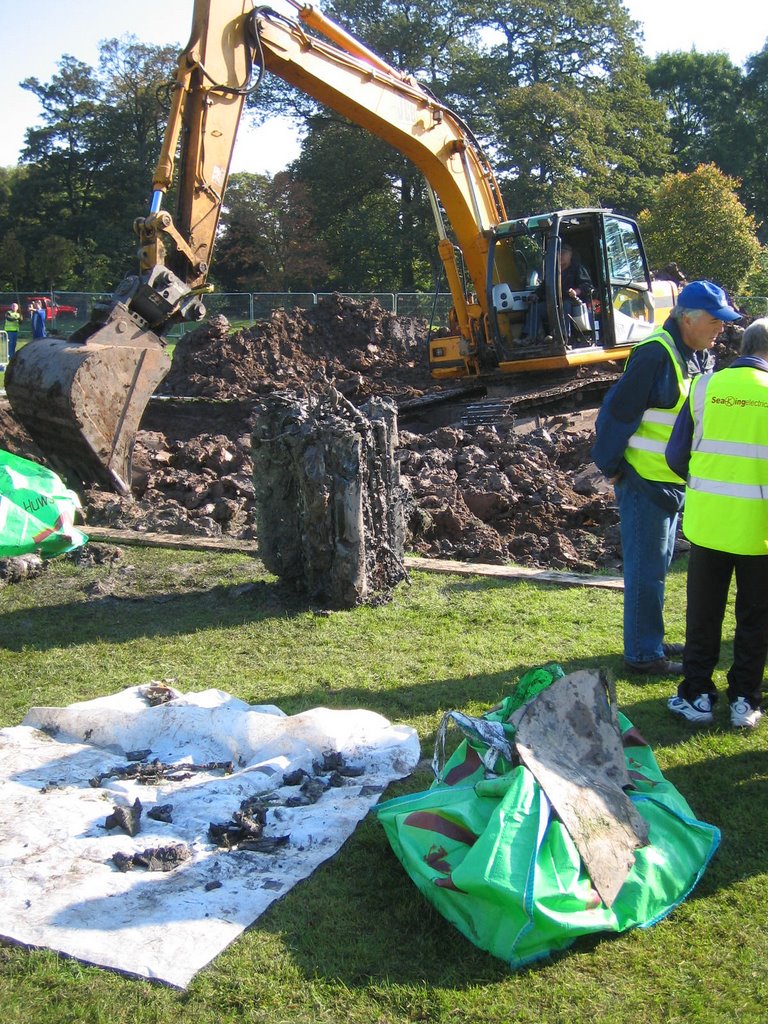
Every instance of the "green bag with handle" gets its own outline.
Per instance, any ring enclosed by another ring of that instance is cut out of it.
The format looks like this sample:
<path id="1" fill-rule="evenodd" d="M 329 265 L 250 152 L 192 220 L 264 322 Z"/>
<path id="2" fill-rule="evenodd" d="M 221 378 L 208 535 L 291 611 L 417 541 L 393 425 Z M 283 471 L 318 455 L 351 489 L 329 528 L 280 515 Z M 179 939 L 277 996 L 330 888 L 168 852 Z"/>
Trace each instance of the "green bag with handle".
<path id="1" fill-rule="evenodd" d="M 87 536 L 74 525 L 76 515 L 82 506 L 77 494 L 67 488 L 57 474 L 36 463 L 0 449 L 0 558 L 14 557 L 34 552 L 47 559 L 79 547 L 87 542 Z"/>
<path id="2" fill-rule="evenodd" d="M 624 756 L 632 787 L 626 794 L 649 827 L 647 844 L 636 850 L 634 863 L 610 908 L 604 904 L 592 884 L 574 842 L 528 767 L 498 753 L 515 734 L 507 720 L 513 712 L 565 674 L 560 666 L 551 664 L 528 671 L 505 701 L 478 720 L 459 716 L 465 738 L 437 774 L 429 790 L 396 798 L 379 805 L 376 812 L 397 857 L 422 894 L 474 944 L 516 967 L 568 947 L 581 935 L 650 926 L 670 913 L 696 885 L 720 841 L 719 829 L 696 819 L 683 796 L 662 776 L 651 749 L 624 715 L 617 713 Z M 438 747 L 446 731 L 441 725 Z"/>

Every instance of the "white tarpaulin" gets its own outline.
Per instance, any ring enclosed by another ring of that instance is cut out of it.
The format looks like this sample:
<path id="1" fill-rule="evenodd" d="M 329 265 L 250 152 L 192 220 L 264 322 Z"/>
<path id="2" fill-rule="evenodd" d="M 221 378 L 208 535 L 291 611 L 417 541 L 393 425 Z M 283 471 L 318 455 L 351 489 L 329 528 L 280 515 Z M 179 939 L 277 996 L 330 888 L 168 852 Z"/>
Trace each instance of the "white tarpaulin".
<path id="1" fill-rule="evenodd" d="M 0 934 L 9 939 L 66 953 L 87 962 L 182 987 L 268 907 L 340 848 L 389 783 L 410 773 L 419 760 L 419 744 L 414 730 L 364 710 L 335 711 L 319 707 L 290 717 L 274 706 L 252 706 L 217 689 L 184 695 L 170 689 L 167 703 L 151 704 L 151 687 L 133 687 L 115 695 L 62 708 L 32 708 L 21 726 L 0 730 Z M 233 823 L 244 802 L 256 798 L 265 820 L 262 847 L 222 849 L 208 836 L 211 824 Z M 184 859 L 172 870 L 145 870 L 146 851 L 181 850 Z M 136 799 L 141 809 L 138 834 L 108 825 L 130 808 L 136 818 Z M 158 779 L 120 777 L 159 762 Z M 306 773 L 304 791 L 290 775 L 300 768 Z M 167 820 L 154 820 L 148 812 L 164 808 Z M 175 774 L 167 765 L 194 766 Z M 121 856 L 133 869 L 119 870 Z"/>

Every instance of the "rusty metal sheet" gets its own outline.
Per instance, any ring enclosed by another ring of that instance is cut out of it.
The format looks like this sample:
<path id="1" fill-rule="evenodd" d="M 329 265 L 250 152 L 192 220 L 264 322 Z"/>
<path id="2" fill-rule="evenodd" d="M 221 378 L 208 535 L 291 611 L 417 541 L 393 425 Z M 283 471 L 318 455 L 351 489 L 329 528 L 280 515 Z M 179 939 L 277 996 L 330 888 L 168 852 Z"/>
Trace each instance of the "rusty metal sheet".
<path id="1" fill-rule="evenodd" d="M 615 705 L 607 699 L 608 679 L 600 670 L 581 670 L 559 679 L 512 715 L 509 721 L 516 727 L 515 744 L 520 759 L 534 775 L 574 842 L 596 890 L 605 904 L 611 906 L 634 863 L 634 851 L 648 842 L 648 826 L 623 790 L 632 784 L 627 772 Z"/>

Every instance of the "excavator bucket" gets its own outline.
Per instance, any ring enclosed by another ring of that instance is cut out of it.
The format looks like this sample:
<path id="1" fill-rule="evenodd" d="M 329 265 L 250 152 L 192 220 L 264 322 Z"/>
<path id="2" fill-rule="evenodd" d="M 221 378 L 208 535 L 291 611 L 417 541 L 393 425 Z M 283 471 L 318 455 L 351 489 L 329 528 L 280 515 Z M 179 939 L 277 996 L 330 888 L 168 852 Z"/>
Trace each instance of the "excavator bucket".
<path id="1" fill-rule="evenodd" d="M 136 433 L 148 399 L 170 368 L 170 359 L 163 342 L 153 332 L 139 326 L 125 312 L 98 326 L 89 334 L 87 326 L 68 340 L 54 337 L 35 340 L 18 349 L 6 371 L 5 388 L 14 413 L 45 454 L 52 468 L 75 490 L 95 483 L 124 495 L 130 493 L 132 452 Z M 85 340 L 75 340 L 79 332 L 88 335 Z"/>

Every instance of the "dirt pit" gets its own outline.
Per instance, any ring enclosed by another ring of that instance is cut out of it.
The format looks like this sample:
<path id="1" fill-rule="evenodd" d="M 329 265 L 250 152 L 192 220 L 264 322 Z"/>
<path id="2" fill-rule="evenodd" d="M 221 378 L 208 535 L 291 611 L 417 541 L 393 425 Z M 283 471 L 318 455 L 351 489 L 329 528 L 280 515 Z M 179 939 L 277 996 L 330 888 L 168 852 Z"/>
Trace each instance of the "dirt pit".
<path id="1" fill-rule="evenodd" d="M 427 324 L 421 320 L 393 316 L 373 301 L 362 303 L 334 295 L 310 310 L 276 311 L 270 319 L 231 334 L 220 316 L 181 339 L 175 350 L 172 370 L 147 408 L 136 441 L 132 498 L 125 498 L 93 488 L 82 494 L 87 525 L 254 541 L 257 532 L 251 453 L 252 412 L 260 397 L 281 389 L 305 395 L 330 382 L 356 406 L 374 395 L 388 396 L 404 407 L 457 391 L 457 384 L 441 385 L 429 375 L 426 352 Z M 427 556 L 580 571 L 621 566 L 618 520 L 613 494 L 590 461 L 595 410 L 590 408 L 501 420 L 494 424 L 462 425 L 462 404 L 436 402 L 433 412 L 401 418 L 397 453 L 407 518 L 406 548 Z M 41 454 L 6 407 L 0 409 L 0 428 L 7 450 L 40 460 Z M 721 361 L 731 358 L 738 339 L 722 337 Z"/>

